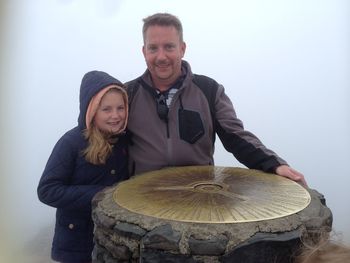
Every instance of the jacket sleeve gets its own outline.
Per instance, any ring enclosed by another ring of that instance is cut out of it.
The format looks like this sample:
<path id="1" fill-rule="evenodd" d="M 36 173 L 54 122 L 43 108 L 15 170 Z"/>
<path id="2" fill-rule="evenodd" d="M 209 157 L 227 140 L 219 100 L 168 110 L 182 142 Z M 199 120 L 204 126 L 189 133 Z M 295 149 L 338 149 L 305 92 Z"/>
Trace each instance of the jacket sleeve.
<path id="1" fill-rule="evenodd" d="M 37 190 L 38 197 L 40 201 L 50 206 L 58 208 L 71 209 L 85 211 L 91 210 L 91 202 L 93 197 L 96 193 L 104 188 L 104 186 L 96 185 L 84 185 L 72 184 L 74 174 L 76 169 L 76 161 L 80 153 L 80 149 L 76 145 L 66 134 L 57 142 L 49 158 L 39 183 Z"/>
<path id="2" fill-rule="evenodd" d="M 216 131 L 225 149 L 233 154 L 237 160 L 249 168 L 261 170 L 267 172 L 275 172 L 275 169 L 280 165 L 288 163 L 271 150 L 265 147 L 261 141 L 253 134 L 245 129 L 241 120 L 237 118 L 234 108 L 231 101 L 225 93 L 223 86 L 219 85 L 216 98 L 215 107 L 215 118 L 216 116 L 215 125 Z"/>

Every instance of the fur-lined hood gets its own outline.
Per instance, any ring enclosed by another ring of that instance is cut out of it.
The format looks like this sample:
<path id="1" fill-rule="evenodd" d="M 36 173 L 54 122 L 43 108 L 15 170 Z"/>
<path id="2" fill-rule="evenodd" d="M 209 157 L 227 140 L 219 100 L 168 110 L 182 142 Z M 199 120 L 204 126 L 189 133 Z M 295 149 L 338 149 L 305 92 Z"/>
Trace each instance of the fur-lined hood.
<path id="1" fill-rule="evenodd" d="M 86 116 L 88 107 L 90 102 L 95 95 L 108 86 L 113 84 L 121 88 L 123 92 L 124 96 L 124 100 L 127 108 L 127 94 L 125 90 L 124 85 L 117 79 L 102 71 L 91 71 L 86 73 L 83 78 L 81 83 L 80 90 L 80 99 L 79 97 L 80 105 L 80 111 L 78 119 L 78 125 L 81 130 L 86 129 Z"/>

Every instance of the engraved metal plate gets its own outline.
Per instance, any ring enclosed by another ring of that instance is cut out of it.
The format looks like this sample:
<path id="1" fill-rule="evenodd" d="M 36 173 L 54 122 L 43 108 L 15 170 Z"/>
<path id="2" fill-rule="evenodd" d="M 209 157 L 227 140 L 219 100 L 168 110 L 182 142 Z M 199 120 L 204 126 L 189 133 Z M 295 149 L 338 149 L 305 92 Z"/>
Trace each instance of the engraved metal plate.
<path id="1" fill-rule="evenodd" d="M 113 195 L 114 201 L 122 207 L 136 213 L 159 218 L 179 221 L 203 223 L 234 223 L 258 221 L 279 218 L 296 213 L 307 207 L 311 200 L 308 191 L 294 181 L 277 175 L 264 173 L 260 171 L 242 168 L 207 166 L 188 166 L 186 167 L 177 167 L 164 169 L 143 174 L 118 184 Z"/>

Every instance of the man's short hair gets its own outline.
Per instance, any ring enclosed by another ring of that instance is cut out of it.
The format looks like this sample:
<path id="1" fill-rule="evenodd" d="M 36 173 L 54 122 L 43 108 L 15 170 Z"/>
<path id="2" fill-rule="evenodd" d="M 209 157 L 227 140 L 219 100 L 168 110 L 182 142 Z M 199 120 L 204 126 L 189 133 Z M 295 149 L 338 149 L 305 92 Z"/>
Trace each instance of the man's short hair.
<path id="1" fill-rule="evenodd" d="M 171 14 L 167 13 L 157 13 L 143 19 L 144 24 L 143 27 L 143 39 L 145 43 L 145 37 L 147 29 L 151 26 L 156 26 L 154 25 L 163 26 L 174 26 L 175 28 L 178 32 L 180 39 L 181 42 L 183 42 L 183 30 L 181 22 L 177 17 Z"/>

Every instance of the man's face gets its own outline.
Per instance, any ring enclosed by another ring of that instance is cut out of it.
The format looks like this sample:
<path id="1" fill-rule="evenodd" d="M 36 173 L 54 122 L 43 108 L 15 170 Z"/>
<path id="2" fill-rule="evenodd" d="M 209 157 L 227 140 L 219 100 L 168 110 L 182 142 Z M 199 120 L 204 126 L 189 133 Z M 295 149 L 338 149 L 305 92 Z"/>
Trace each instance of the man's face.
<path id="1" fill-rule="evenodd" d="M 184 55 L 186 47 L 185 43 L 181 41 L 177 30 L 172 26 L 150 26 L 146 32 L 144 41 L 143 52 L 147 66 L 152 76 L 153 81 L 155 84 L 172 85 L 181 74 L 181 61 Z"/>

